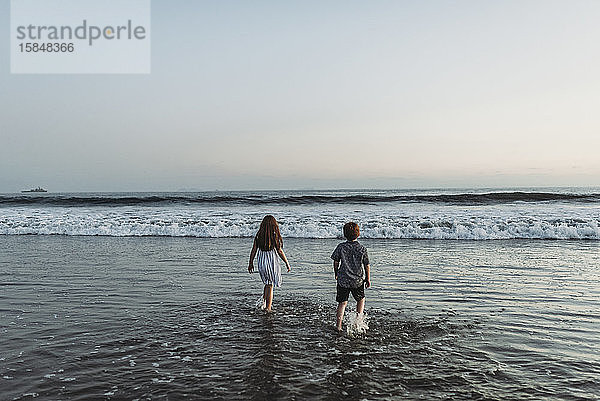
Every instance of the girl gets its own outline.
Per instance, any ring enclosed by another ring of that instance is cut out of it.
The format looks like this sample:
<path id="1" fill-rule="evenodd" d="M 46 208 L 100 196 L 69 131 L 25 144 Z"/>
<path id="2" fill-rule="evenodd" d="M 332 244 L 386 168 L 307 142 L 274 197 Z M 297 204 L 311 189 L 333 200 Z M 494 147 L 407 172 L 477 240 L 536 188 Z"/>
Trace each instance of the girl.
<path id="1" fill-rule="evenodd" d="M 258 270 L 264 284 L 263 303 L 267 311 L 271 312 L 273 295 L 273 286 L 281 287 L 281 269 L 277 255 L 284 261 L 288 272 L 291 270 L 289 263 L 283 251 L 283 242 L 276 219 L 272 215 L 268 215 L 263 218 L 257 234 L 254 239 L 253 247 L 250 255 L 250 259 L 248 269 L 249 273 L 253 273 L 254 267 L 253 261 L 257 256 Z"/>

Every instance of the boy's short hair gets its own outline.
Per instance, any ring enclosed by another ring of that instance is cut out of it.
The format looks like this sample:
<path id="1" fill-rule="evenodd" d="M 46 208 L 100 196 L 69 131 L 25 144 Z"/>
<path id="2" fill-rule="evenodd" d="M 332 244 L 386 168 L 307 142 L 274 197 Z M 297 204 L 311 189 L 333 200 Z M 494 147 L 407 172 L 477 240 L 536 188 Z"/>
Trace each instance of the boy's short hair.
<path id="1" fill-rule="evenodd" d="M 349 222 L 344 225 L 343 230 L 344 236 L 347 240 L 352 241 L 359 237 L 360 231 L 358 224 L 354 222 Z"/>

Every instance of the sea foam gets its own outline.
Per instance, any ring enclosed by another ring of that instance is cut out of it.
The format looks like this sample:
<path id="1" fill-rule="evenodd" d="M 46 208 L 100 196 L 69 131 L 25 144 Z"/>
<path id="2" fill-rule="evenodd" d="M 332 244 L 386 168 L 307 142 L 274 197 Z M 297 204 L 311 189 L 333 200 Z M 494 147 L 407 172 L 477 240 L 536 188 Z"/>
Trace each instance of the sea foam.
<path id="1" fill-rule="evenodd" d="M 597 213 L 579 212 L 578 216 L 566 216 L 562 211 L 554 215 L 516 213 L 504 211 L 501 215 L 490 215 L 490 211 L 456 211 L 449 213 L 426 211 L 414 211 L 409 215 L 387 213 L 383 211 L 356 211 L 340 210 L 321 213 L 302 210 L 289 210 L 278 214 L 282 236 L 286 237 L 305 238 L 342 238 L 341 225 L 348 220 L 359 221 L 362 238 L 387 239 L 485 240 L 511 239 L 599 240 L 600 236 L 600 217 Z M 245 212 L 202 211 L 183 209 L 179 210 L 115 209 L 94 210 L 71 208 L 38 209 L 21 208 L 17 209 L 0 209 L 0 235 L 58 235 L 81 236 L 154 236 L 210 238 L 229 237 L 253 237 L 264 213 L 249 210 Z"/>
<path id="2" fill-rule="evenodd" d="M 254 236 L 264 215 L 272 214 L 277 218 L 283 237 L 310 238 L 342 238 L 342 225 L 348 221 L 355 221 L 360 225 L 361 238 L 394 239 L 475 240 L 540 239 L 567 240 L 600 240 L 600 191 L 584 191 L 526 192 L 514 191 L 504 192 L 448 193 L 439 191 L 315 191 L 309 192 L 285 191 L 263 192 L 120 194 L 59 194 L 31 196 L 21 195 L 0 195 L 0 235 L 134 236 L 187 237 L 209 238 Z"/>

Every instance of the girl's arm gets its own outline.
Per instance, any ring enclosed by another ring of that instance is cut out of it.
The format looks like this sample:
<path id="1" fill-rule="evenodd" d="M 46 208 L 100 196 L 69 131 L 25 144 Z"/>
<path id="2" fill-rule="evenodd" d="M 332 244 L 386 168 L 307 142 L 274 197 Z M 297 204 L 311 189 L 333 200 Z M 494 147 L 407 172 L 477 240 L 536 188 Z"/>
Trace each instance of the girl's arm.
<path id="1" fill-rule="evenodd" d="M 277 251 L 277 252 L 279 256 L 284 262 L 287 268 L 288 273 L 291 269 L 290 265 L 282 248 L 278 248 Z"/>
<path id="2" fill-rule="evenodd" d="M 257 249 L 256 239 L 255 241 L 254 239 L 253 245 L 250 256 L 249 264 L 248 269 L 249 273 L 252 273 L 254 269 L 253 261 L 256 255 Z"/>

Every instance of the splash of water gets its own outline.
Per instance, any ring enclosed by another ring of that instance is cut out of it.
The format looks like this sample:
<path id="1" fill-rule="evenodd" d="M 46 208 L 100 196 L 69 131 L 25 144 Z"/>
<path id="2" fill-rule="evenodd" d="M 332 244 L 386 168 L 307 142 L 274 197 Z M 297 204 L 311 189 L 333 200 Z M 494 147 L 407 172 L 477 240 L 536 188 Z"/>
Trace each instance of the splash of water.
<path id="1" fill-rule="evenodd" d="M 365 334 L 369 328 L 368 323 L 368 318 L 365 312 L 360 314 L 356 313 L 357 314 L 349 314 L 348 321 L 346 329 L 346 334 L 349 336 L 355 336 Z"/>
<path id="2" fill-rule="evenodd" d="M 255 306 L 257 309 L 264 310 L 266 309 L 266 302 L 265 300 L 262 296 L 258 298 L 255 304 Z"/>

